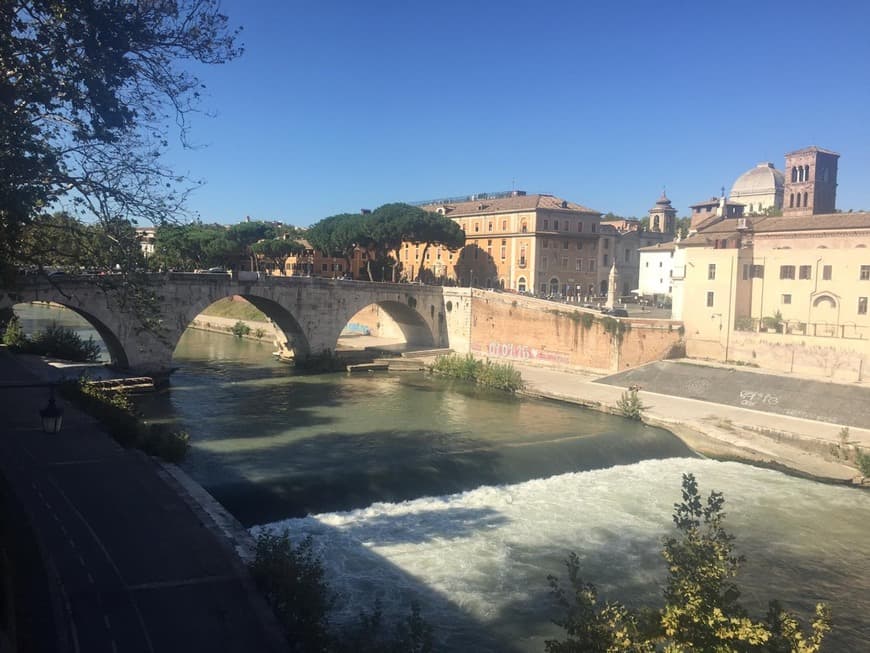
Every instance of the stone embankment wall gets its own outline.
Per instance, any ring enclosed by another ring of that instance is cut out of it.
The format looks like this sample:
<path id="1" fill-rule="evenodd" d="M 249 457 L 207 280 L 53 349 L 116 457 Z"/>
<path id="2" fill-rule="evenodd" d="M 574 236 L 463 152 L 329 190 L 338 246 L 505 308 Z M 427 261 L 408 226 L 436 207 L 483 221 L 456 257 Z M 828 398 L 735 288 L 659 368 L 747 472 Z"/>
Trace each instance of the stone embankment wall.
<path id="1" fill-rule="evenodd" d="M 726 347 L 725 336 L 719 341 L 688 339 L 686 345 L 687 357 L 749 364 L 772 371 L 844 382 L 862 382 L 870 378 L 870 340 L 805 336 L 794 334 L 762 333 L 736 331 L 731 333 Z"/>
<path id="2" fill-rule="evenodd" d="M 504 293 L 475 291 L 472 297 L 470 335 L 470 349 L 474 354 L 493 358 L 563 367 L 577 367 L 612 372 L 682 354 L 681 323 L 664 320 L 625 318 L 613 319 L 591 310 Z"/>

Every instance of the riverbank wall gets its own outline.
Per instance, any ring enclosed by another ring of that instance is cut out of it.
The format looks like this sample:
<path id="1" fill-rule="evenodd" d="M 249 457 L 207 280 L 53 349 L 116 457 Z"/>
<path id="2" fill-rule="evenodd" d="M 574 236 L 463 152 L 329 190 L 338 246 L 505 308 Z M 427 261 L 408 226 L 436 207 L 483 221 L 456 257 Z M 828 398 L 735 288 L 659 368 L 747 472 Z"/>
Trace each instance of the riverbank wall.
<path id="1" fill-rule="evenodd" d="M 822 481 L 868 486 L 868 479 L 864 478 L 855 465 L 856 450 L 870 451 L 870 429 L 849 427 L 848 438 L 843 438 L 843 425 L 800 418 L 642 390 L 638 393 L 644 405 L 641 417 L 645 423 L 668 430 L 699 454 L 719 459 L 735 460 L 780 469 Z M 626 388 L 596 382 L 596 375 L 524 365 L 517 365 L 528 387 L 522 393 L 527 396 L 568 402 L 615 415 L 622 415 L 617 405 Z"/>

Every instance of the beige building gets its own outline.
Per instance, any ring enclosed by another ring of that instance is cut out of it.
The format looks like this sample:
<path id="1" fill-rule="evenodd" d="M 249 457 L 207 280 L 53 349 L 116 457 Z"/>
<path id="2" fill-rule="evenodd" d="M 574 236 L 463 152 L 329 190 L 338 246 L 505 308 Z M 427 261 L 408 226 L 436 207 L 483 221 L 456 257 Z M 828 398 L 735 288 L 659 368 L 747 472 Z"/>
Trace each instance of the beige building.
<path id="1" fill-rule="evenodd" d="M 466 233 L 466 245 L 456 253 L 432 245 L 424 252 L 424 246 L 405 243 L 400 256 L 403 272 L 408 278 L 415 279 L 423 256 L 424 280 L 449 279 L 460 285 L 513 290 L 519 292 L 574 297 L 595 294 L 598 281 L 601 212 L 551 195 L 514 192 L 483 195 L 456 201 L 437 201 L 426 204 L 422 208 L 440 213 L 456 221 Z"/>

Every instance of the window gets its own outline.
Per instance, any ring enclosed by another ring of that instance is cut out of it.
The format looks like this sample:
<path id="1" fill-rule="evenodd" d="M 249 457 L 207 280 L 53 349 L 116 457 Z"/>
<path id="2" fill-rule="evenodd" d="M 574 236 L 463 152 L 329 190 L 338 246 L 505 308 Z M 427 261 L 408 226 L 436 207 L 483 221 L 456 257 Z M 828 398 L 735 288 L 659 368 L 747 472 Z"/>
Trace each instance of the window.
<path id="1" fill-rule="evenodd" d="M 558 220 L 554 220 L 554 230 L 557 231 L 559 230 L 559 222 Z"/>
<path id="2" fill-rule="evenodd" d="M 549 246 L 549 241 L 546 239 L 542 239 L 542 247 L 544 248 L 548 248 Z"/>
<path id="3" fill-rule="evenodd" d="M 488 224 L 488 232 L 492 232 L 493 230 L 493 224 L 494 223 L 490 222 Z"/>
<path id="4" fill-rule="evenodd" d="M 575 271 L 580 272 L 582 272 L 582 259 L 577 258 L 579 259 L 576 259 L 575 267 Z"/>
<path id="5" fill-rule="evenodd" d="M 645 267 L 648 268 L 649 268 L 649 261 L 645 262 Z M 660 265 L 661 267 L 661 262 Z"/>
<path id="6" fill-rule="evenodd" d="M 544 219 L 543 222 L 543 228 L 544 230 L 548 230 L 549 228 L 549 221 L 548 219 Z"/>
<path id="7" fill-rule="evenodd" d="M 870 280 L 870 265 L 861 265 L 860 268 L 860 280 Z"/>
<path id="8" fill-rule="evenodd" d="M 708 280 L 715 280 L 716 274 L 716 264 L 709 264 L 708 267 Z"/>
<path id="9" fill-rule="evenodd" d="M 604 249 L 609 249 L 610 242 L 609 239 L 605 239 L 604 242 Z"/>
<path id="10" fill-rule="evenodd" d="M 568 249 L 569 247 L 569 241 L 567 240 L 563 240 L 562 244 L 562 248 L 564 249 Z"/>
<path id="11" fill-rule="evenodd" d="M 764 265 L 757 265 L 753 264 L 750 268 L 750 278 L 764 278 Z"/>
<path id="12" fill-rule="evenodd" d="M 596 263 L 595 259 L 588 259 L 588 272 L 595 272 L 596 266 L 595 268 Z"/>
<path id="13" fill-rule="evenodd" d="M 603 265 L 606 267 L 608 264 L 609 258 L 607 254 L 604 254 L 603 257 Z"/>
<path id="14" fill-rule="evenodd" d="M 569 226 L 570 228 L 569 222 L 567 219 L 564 223 L 563 230 L 565 231 L 569 231 Z"/>
<path id="15" fill-rule="evenodd" d="M 546 282 L 542 282 L 541 284 L 540 282 L 540 293 L 544 296 L 547 292 L 547 287 Z"/>
<path id="16" fill-rule="evenodd" d="M 582 233 L 583 231 L 583 224 L 582 222 L 578 222 L 578 233 Z"/>
<path id="17" fill-rule="evenodd" d="M 868 297 L 858 297 L 858 304 L 857 313 L 860 315 L 867 315 L 868 301 Z"/>
<path id="18" fill-rule="evenodd" d="M 506 231 L 507 229 L 507 220 L 502 220 L 502 227 L 501 225 L 502 231 Z"/>
<path id="19" fill-rule="evenodd" d="M 784 265 L 780 267 L 780 279 L 795 279 L 795 266 L 791 265 Z M 868 266 L 868 278 L 870 278 L 870 266 Z"/>
<path id="20" fill-rule="evenodd" d="M 568 268 L 568 260 L 570 260 L 566 257 L 561 258 L 561 269 L 563 270 L 567 270 Z"/>
<path id="21" fill-rule="evenodd" d="M 526 291 L 526 281 L 525 277 L 519 277 L 518 282 L 518 287 L 517 285 L 518 292 L 522 293 Z"/>
<path id="22" fill-rule="evenodd" d="M 527 233 L 527 223 L 523 222 L 521 226 L 521 232 L 523 233 Z"/>
<path id="23" fill-rule="evenodd" d="M 714 305 L 714 292 L 709 290 L 706 294 L 706 306 L 709 307 L 713 307 Z"/>
<path id="24" fill-rule="evenodd" d="M 503 261 L 506 257 L 506 240 L 502 238 L 500 249 L 500 257 Z"/>
<path id="25" fill-rule="evenodd" d="M 592 224 L 591 227 L 591 232 L 594 233 L 596 232 L 596 224 Z"/>
<path id="26" fill-rule="evenodd" d="M 807 279 L 807 280 L 811 279 L 811 271 L 812 267 L 809 265 L 801 265 L 799 268 L 799 279 Z"/>
<path id="27" fill-rule="evenodd" d="M 832 280 L 832 265 L 824 265 L 822 273 L 823 280 L 827 281 Z"/>
<path id="28" fill-rule="evenodd" d="M 474 225 L 474 231 L 475 233 L 479 232 L 479 223 L 475 222 Z"/>
<path id="29" fill-rule="evenodd" d="M 322 272 L 327 272 L 329 268 L 327 263 L 322 263 Z"/>
<path id="30" fill-rule="evenodd" d="M 790 294 L 782 294 L 781 299 L 781 303 L 784 305 L 790 305 L 792 302 L 792 295 Z"/>
<path id="31" fill-rule="evenodd" d="M 520 267 L 525 267 L 526 265 L 526 248 L 524 244 L 520 249 L 520 253 L 519 262 Z"/>
<path id="32" fill-rule="evenodd" d="M 542 267 L 545 268 L 548 266 L 548 260 L 547 256 L 543 256 L 542 259 Z"/>

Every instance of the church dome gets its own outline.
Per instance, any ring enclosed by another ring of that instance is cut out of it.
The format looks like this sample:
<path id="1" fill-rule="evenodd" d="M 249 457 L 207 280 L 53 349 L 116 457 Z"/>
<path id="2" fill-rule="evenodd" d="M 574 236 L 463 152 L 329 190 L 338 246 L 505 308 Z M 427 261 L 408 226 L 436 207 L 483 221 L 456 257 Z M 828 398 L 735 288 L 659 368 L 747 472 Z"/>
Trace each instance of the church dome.
<path id="1" fill-rule="evenodd" d="M 784 174 L 780 171 L 775 169 L 772 163 L 765 162 L 742 174 L 733 185 L 731 193 L 731 198 L 738 202 L 740 196 L 750 196 L 782 192 L 784 185 Z"/>

